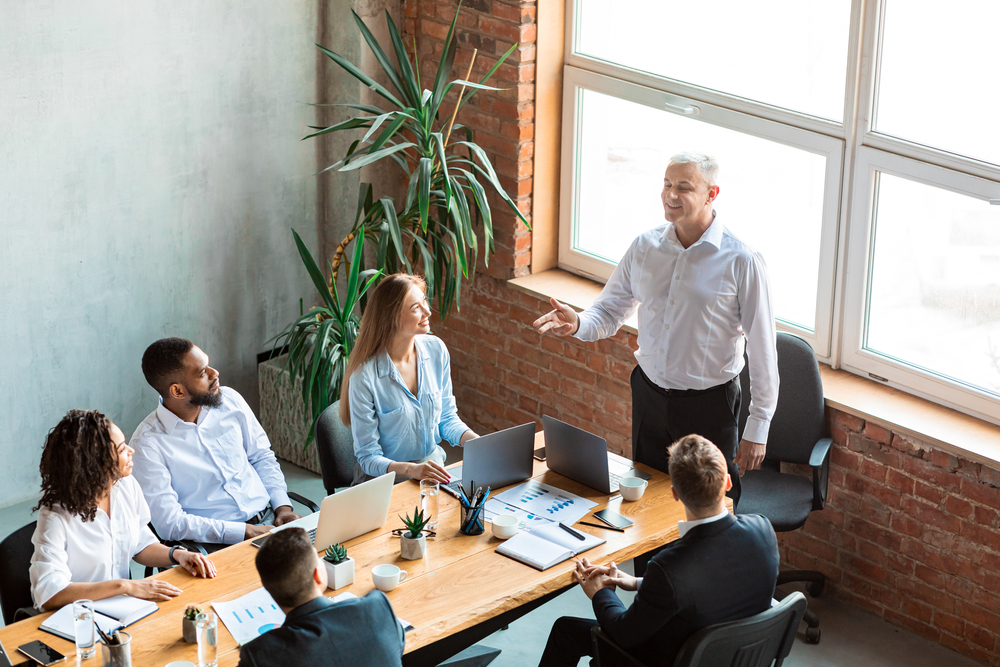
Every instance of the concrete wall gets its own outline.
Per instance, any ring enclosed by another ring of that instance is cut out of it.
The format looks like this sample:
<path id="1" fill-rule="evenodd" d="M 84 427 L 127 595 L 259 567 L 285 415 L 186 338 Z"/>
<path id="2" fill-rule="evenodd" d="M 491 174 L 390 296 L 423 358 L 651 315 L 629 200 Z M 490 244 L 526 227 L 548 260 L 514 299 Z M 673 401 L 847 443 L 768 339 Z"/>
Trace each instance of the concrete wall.
<path id="1" fill-rule="evenodd" d="M 147 343 L 166 335 L 187 336 L 205 349 L 226 382 L 257 405 L 255 354 L 297 313 L 300 296 L 311 304 L 314 292 L 298 258 L 288 229 L 293 226 L 317 250 L 317 143 L 299 141 L 316 116 L 309 103 L 327 95 L 356 102 L 360 88 L 338 72 L 319 73 L 316 40 L 357 59 L 361 45 L 349 16 L 350 0 L 315 1 L 179 0 L 163 3 L 110 0 L 64 3 L 34 0 L 9 0 L 0 7 L 0 374 L 0 507 L 39 494 L 37 465 L 45 434 L 70 407 L 104 410 L 128 434 L 156 405 L 156 394 L 143 381 L 138 362 Z M 325 203 L 330 225 L 342 225 L 355 205 L 335 196 Z M 345 177 L 344 191 L 356 192 L 356 178 Z"/>

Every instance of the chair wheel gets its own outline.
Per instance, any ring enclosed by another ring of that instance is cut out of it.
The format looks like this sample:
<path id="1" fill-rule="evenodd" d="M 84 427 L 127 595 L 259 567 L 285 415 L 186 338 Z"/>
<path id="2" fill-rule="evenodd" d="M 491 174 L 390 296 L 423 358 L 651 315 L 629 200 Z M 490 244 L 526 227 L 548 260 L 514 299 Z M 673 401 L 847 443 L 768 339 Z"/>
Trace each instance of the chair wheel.
<path id="1" fill-rule="evenodd" d="M 816 598 L 820 597 L 824 590 L 825 586 L 825 582 L 811 582 L 805 585 L 806 590 L 811 597 Z"/>
<path id="2" fill-rule="evenodd" d="M 816 628 L 808 627 L 805 632 L 805 639 L 806 643 L 813 644 L 819 644 L 821 637 L 821 632 L 820 628 Z"/>

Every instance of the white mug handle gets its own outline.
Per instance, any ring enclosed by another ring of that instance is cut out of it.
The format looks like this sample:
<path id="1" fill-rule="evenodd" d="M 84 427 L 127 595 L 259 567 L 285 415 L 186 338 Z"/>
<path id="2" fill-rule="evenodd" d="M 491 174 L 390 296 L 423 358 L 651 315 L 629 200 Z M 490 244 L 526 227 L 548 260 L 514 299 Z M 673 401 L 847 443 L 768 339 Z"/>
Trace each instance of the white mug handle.
<path id="1" fill-rule="evenodd" d="M 399 582 L 401 583 L 406 580 L 407 575 L 407 571 L 403 570 L 400 570 L 400 575 Z"/>

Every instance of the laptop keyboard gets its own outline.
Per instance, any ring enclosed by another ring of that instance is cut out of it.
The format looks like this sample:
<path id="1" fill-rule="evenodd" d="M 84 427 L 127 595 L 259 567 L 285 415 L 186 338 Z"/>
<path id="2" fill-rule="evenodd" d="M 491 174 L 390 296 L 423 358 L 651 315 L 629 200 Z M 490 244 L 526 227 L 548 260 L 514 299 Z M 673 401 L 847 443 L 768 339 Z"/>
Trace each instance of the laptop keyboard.
<path id="1" fill-rule="evenodd" d="M 309 536 L 311 541 L 315 544 L 316 534 L 317 530 L 318 529 L 314 528 L 308 531 Z"/>

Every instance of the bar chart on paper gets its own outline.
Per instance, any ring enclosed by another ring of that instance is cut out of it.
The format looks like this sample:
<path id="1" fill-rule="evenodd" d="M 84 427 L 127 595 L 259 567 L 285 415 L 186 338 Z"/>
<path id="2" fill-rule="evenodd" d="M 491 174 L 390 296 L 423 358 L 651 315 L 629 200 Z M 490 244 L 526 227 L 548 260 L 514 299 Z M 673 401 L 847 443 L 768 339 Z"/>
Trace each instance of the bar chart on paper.
<path id="1" fill-rule="evenodd" d="M 498 495 L 495 499 L 523 511 L 551 521 L 572 524 L 584 517 L 597 503 L 585 499 L 576 495 L 534 480 L 530 480 Z"/>

